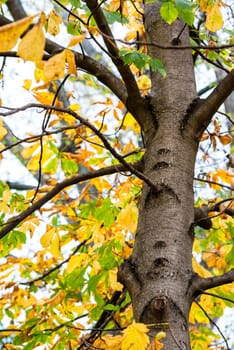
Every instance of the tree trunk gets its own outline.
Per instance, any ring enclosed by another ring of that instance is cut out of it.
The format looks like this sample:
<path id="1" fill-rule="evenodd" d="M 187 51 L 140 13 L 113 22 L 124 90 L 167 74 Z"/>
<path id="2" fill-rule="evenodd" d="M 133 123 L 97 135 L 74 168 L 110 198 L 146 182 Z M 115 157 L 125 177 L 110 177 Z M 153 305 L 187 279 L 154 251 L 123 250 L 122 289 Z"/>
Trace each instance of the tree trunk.
<path id="1" fill-rule="evenodd" d="M 194 211 L 193 184 L 193 173 L 198 141 L 193 135 L 192 130 L 188 128 L 187 113 L 188 108 L 196 97 L 196 90 L 191 50 L 167 49 L 159 49 L 154 46 L 149 46 L 149 51 L 153 58 L 160 58 L 165 66 L 167 74 L 165 79 L 157 73 L 152 73 L 152 82 L 151 103 L 155 121 L 155 132 L 153 137 L 146 141 L 147 148 L 144 160 L 144 174 L 154 183 L 155 189 L 144 184 L 142 195 L 138 226 L 133 254 L 130 259 L 124 262 L 119 271 L 119 279 L 127 286 L 132 298 L 135 319 L 139 322 L 143 322 L 151 325 L 151 337 L 159 331 L 164 330 L 167 335 L 164 342 L 164 350 L 170 350 L 176 347 L 180 349 L 189 349 L 188 317 L 192 299 L 188 289 L 193 275 L 192 268 L 192 254 Z M 178 20 L 172 25 L 167 25 L 160 17 L 158 3 L 152 3 L 146 7 L 145 16 L 146 31 L 149 42 L 178 47 L 189 43 L 189 36 L 188 29 L 182 21 Z"/>

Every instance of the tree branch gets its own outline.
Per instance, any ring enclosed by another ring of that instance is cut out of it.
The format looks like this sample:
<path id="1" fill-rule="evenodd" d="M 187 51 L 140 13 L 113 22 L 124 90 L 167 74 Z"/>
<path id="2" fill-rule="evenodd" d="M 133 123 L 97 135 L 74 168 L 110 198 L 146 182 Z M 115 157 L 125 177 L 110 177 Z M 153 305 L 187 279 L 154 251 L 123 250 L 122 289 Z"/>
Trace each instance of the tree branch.
<path id="1" fill-rule="evenodd" d="M 42 197 L 21 213 L 18 215 L 12 218 L 6 223 L 4 228 L 0 232 L 0 238 L 4 237 L 8 233 L 13 229 L 20 223 L 34 212 L 39 209 L 50 200 L 65 188 L 75 184 L 96 178 L 101 176 L 114 174 L 114 173 L 127 171 L 125 167 L 122 163 L 117 165 L 109 166 L 98 170 L 87 172 L 86 174 L 76 175 L 61 182 L 54 186 L 53 189 L 49 191 Z M 136 169 L 141 167 L 141 161 L 131 165 Z"/>
<path id="2" fill-rule="evenodd" d="M 76 63 L 77 67 L 81 68 L 97 78 L 102 83 L 110 89 L 126 106 L 130 112 L 136 119 L 144 131 L 145 135 L 151 135 L 154 128 L 149 111 L 144 99 L 140 94 L 135 78 L 128 65 L 125 65 L 118 55 L 119 51 L 112 33 L 104 15 L 96 0 L 87 0 L 86 2 L 92 13 L 96 21 L 102 36 L 113 62 L 117 68 L 124 82 L 124 83 L 112 73 L 101 63 L 89 57 L 74 51 Z M 13 0 L 8 0 L 7 5 L 14 18 L 17 19 L 25 17 L 26 13 L 21 4 L 18 4 L 19 1 Z M 61 46 L 49 39 L 46 39 L 45 50 L 52 55 L 65 49 Z M 55 2 L 59 5 L 59 0 Z M 0 26 L 1 24 L 1 16 L 0 17 Z"/>
<path id="3" fill-rule="evenodd" d="M 154 128 L 149 111 L 144 99 L 141 95 L 135 79 L 134 75 L 128 65 L 125 64 L 119 56 L 119 50 L 117 46 L 116 41 L 110 28 L 108 24 L 104 14 L 100 6 L 96 0 L 86 0 L 86 3 L 90 10 L 96 22 L 101 35 L 105 43 L 109 55 L 120 74 L 124 82 L 124 89 L 126 89 L 128 97 L 126 101 L 123 101 L 128 109 L 130 111 L 146 134 L 149 134 L 149 130 Z M 56 0 L 56 3 L 61 5 L 64 9 L 64 6 L 60 2 Z M 86 55 L 83 59 L 87 59 Z M 77 64 L 80 66 L 80 63 Z M 67 10 L 69 13 L 71 12 Z"/>
<path id="4" fill-rule="evenodd" d="M 208 125 L 212 117 L 221 105 L 229 95 L 233 92 L 234 86 L 234 69 L 228 73 L 226 77 L 222 80 L 212 92 L 205 100 L 200 100 L 198 104 L 196 105 L 194 110 L 191 115 L 190 125 L 195 128 L 195 135 L 200 136 L 201 134 Z"/>
<path id="5" fill-rule="evenodd" d="M 93 59 L 75 51 L 72 51 L 75 56 L 76 66 L 81 69 L 85 71 L 89 74 L 96 77 L 99 81 L 107 87 L 126 105 L 127 99 L 127 93 L 126 88 L 122 81 L 117 77 L 107 68 L 99 62 Z M 60 45 L 49 39 L 46 39 L 45 51 L 52 57 L 54 55 L 64 50 L 66 48 Z M 8 24 L 13 22 L 1 15 L 0 14 L 0 26 Z M 10 52 L 8 53 L 4 53 L 4 57 L 16 57 L 16 54 Z"/>
<path id="6" fill-rule="evenodd" d="M 200 293 L 201 295 L 203 291 L 226 284 L 232 283 L 234 280 L 234 268 L 231 269 L 231 270 L 223 274 L 224 275 L 210 277 L 208 278 L 204 278 L 196 274 L 193 279 L 192 282 L 191 286 L 192 296 L 197 297 Z"/>
<path id="7" fill-rule="evenodd" d="M 55 106 L 38 104 L 36 103 L 32 103 L 18 108 L 12 108 L 7 112 L 1 112 L 0 115 L 4 117 L 11 115 L 17 112 L 25 110 L 31 108 L 41 108 L 47 110 L 53 110 L 58 112 L 70 114 L 72 116 L 82 124 L 86 126 L 96 134 L 102 142 L 106 149 L 109 150 L 112 155 L 121 163 L 125 166 L 125 170 L 129 171 L 134 174 L 142 180 L 152 188 L 159 192 L 160 187 L 156 186 L 152 181 L 141 172 L 134 168 L 132 165 L 125 161 L 124 156 L 120 155 L 111 145 L 103 134 L 93 125 L 88 121 L 79 115 L 74 111 L 64 108 Z"/>

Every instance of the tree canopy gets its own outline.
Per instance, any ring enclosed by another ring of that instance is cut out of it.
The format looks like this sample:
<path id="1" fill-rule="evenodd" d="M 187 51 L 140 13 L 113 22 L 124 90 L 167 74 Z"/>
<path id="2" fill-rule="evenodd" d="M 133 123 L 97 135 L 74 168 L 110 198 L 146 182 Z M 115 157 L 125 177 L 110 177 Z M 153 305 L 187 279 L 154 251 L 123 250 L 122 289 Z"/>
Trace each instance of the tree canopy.
<path id="1" fill-rule="evenodd" d="M 234 254 L 233 141 L 234 81 L 233 58 L 234 36 L 231 20 L 234 10 L 230 1 L 208 0 L 193 1 L 185 0 L 148 1 L 134 0 L 60 0 L 36 2 L 1 0 L 0 24 L 1 90 L 0 120 L 0 324 L 1 349 L 114 349 L 126 350 L 149 349 L 232 349 L 232 324 L 226 316 L 227 330 L 222 329 L 219 319 L 234 306 Z M 4 177 L 1 163 L 7 165 L 9 153 L 20 162 L 11 178 Z M 31 181 L 18 180 L 21 169 L 26 169 Z"/>

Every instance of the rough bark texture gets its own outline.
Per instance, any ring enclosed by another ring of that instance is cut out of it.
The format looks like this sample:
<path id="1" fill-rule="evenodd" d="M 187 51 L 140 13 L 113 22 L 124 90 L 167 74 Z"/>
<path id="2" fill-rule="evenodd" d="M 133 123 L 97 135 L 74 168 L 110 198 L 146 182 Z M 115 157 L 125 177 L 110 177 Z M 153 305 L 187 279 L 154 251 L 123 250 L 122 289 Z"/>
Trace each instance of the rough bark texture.
<path id="1" fill-rule="evenodd" d="M 123 264 L 119 272 L 119 278 L 124 282 L 131 294 L 135 318 L 138 321 L 157 325 L 152 328 L 152 336 L 160 330 L 166 330 L 165 350 L 169 350 L 177 346 L 181 349 L 189 349 L 188 317 L 191 301 L 189 287 L 193 274 L 191 265 L 192 255 L 194 211 L 193 206 L 193 175 L 195 158 L 197 150 L 197 140 L 193 138 L 192 134 L 186 124 L 190 105 L 196 97 L 196 91 L 191 51 L 158 49 L 150 46 L 150 54 L 155 58 L 160 58 L 166 67 L 167 75 L 165 79 L 157 73 L 152 73 L 152 82 L 151 103 L 153 107 L 155 123 L 155 132 L 154 137 L 147 141 L 147 149 L 144 160 L 144 172 L 156 186 L 157 191 L 144 184 L 136 239 L 133 253 L 130 259 Z M 188 45 L 189 36 L 188 30 L 179 19 L 171 27 L 163 22 L 160 17 L 158 9 L 160 5 L 154 3 L 147 6 L 145 13 L 146 29 L 149 42 L 154 43 L 156 41 L 165 45 Z"/>

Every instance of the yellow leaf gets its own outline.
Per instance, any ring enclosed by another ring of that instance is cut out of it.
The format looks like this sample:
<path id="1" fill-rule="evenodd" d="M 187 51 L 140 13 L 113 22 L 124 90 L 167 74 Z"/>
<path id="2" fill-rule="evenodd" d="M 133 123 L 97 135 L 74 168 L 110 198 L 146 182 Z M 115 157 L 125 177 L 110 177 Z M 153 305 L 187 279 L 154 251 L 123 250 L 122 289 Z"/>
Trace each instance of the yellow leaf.
<path id="1" fill-rule="evenodd" d="M 47 27 L 47 32 L 52 35 L 55 36 L 60 32 L 60 28 L 59 26 L 62 22 L 62 18 L 54 11 L 56 10 L 52 10 L 49 14 L 48 18 Z"/>
<path id="2" fill-rule="evenodd" d="M 19 46 L 17 53 L 22 59 L 36 62 L 41 60 L 43 56 L 43 53 L 45 45 L 45 38 L 42 27 L 43 27 L 42 21 L 40 20 L 23 38 L 20 43 Z"/>
<path id="3" fill-rule="evenodd" d="M 84 253 L 80 253 L 79 255 L 75 255 L 71 257 L 67 265 L 66 269 L 66 273 L 71 273 L 75 268 L 83 266 L 83 265 L 88 263 L 88 255 Z"/>
<path id="4" fill-rule="evenodd" d="M 123 287 L 123 285 L 118 282 L 117 279 L 117 268 L 115 268 L 110 270 L 109 269 L 108 275 L 109 273 L 109 284 L 110 288 L 116 291 L 122 291 Z"/>
<path id="5" fill-rule="evenodd" d="M 53 227 L 47 231 L 46 232 L 41 238 L 40 241 L 41 245 L 45 248 L 49 247 L 49 245 L 50 245 L 53 238 L 55 232 L 55 228 Z"/>
<path id="6" fill-rule="evenodd" d="M 77 75 L 77 71 L 76 66 L 74 53 L 70 50 L 69 49 L 65 49 L 66 59 L 66 61 L 68 65 L 68 74 L 72 74 L 76 76 Z"/>
<path id="7" fill-rule="evenodd" d="M 15 22 L 8 24 L 4 26 L 0 27 L 0 38 L 1 36 L 0 45 L 0 51 L 8 51 L 12 49 L 16 44 L 19 38 L 27 29 L 32 22 L 32 21 L 35 16 L 32 16 L 25 18 Z"/>
<path id="8" fill-rule="evenodd" d="M 123 332 L 123 338 L 121 344 L 121 350 L 142 350 L 146 349 L 147 345 L 148 343 L 149 345 L 149 338 L 146 333 L 148 332 L 148 329 L 144 324 L 140 323 L 133 323 L 133 324 L 126 328 Z"/>
<path id="9" fill-rule="evenodd" d="M 116 336 L 112 336 L 107 334 L 107 335 L 102 336 L 100 339 L 100 337 L 93 343 L 94 347 L 98 349 L 109 350 L 120 350 L 120 348 L 122 337 L 118 335 Z"/>
<path id="10" fill-rule="evenodd" d="M 135 233 L 137 225 L 138 210 L 136 206 L 133 204 L 129 204 L 123 209 L 122 209 L 117 218 L 116 223 L 120 224 L 124 228 L 127 230 L 128 230 L 133 233 Z"/>
<path id="11" fill-rule="evenodd" d="M 69 107 L 70 110 L 75 111 L 76 111 L 80 110 L 80 105 L 76 103 L 72 104 L 70 104 Z"/>
<path id="12" fill-rule="evenodd" d="M 208 5 L 208 1 L 206 0 L 200 0 L 199 4 L 200 6 L 201 12 L 206 12 Z"/>
<path id="13" fill-rule="evenodd" d="M 143 90 L 147 92 L 147 90 L 151 88 L 151 81 L 149 77 L 145 75 L 141 75 L 138 79 L 137 82 L 139 89 Z"/>
<path id="14" fill-rule="evenodd" d="M 134 132 L 139 133 L 140 133 L 140 129 L 139 125 L 130 113 L 127 113 L 125 117 L 124 124 L 124 128 L 127 129 L 132 129 Z"/>
<path id="15" fill-rule="evenodd" d="M 155 342 L 155 350 L 160 350 L 165 346 L 163 345 L 165 344 L 161 343 L 161 339 L 165 338 L 166 337 L 166 333 L 162 331 L 160 332 L 158 332 L 154 340 Z"/>
<path id="16" fill-rule="evenodd" d="M 26 90 L 30 90 L 32 84 L 32 80 L 30 79 L 25 79 L 24 82 L 23 86 Z"/>
<path id="17" fill-rule="evenodd" d="M 38 149 L 39 144 L 34 144 L 28 147 L 23 149 L 21 153 L 23 158 L 26 159 L 27 159 L 32 156 L 34 152 Z"/>
<path id="18" fill-rule="evenodd" d="M 52 57 L 46 62 L 44 64 L 44 71 L 45 81 L 49 81 L 63 78 L 64 77 L 64 73 L 65 67 L 66 57 L 65 50 L 61 51 L 63 52 L 57 54 Z"/>
<path id="19" fill-rule="evenodd" d="M 80 43 L 85 39 L 86 35 L 84 32 L 83 34 L 81 34 L 77 36 L 72 37 L 70 41 L 69 42 L 68 47 L 74 46 Z"/>
<path id="20" fill-rule="evenodd" d="M 223 21 L 222 15 L 219 4 L 219 1 L 216 1 L 213 5 L 209 5 L 206 10 L 207 15 L 206 20 L 206 24 L 205 24 L 207 29 L 212 32 L 215 32 L 219 30 L 223 27 L 224 22 Z"/>
<path id="21" fill-rule="evenodd" d="M 211 273 L 202 266 L 193 258 L 192 261 L 192 265 L 195 273 L 196 272 L 199 276 L 204 277 L 211 277 Z"/>
<path id="22" fill-rule="evenodd" d="M 47 91 L 35 91 L 37 92 L 33 92 L 33 96 L 42 104 L 44 104 L 51 105 L 54 99 L 54 93 Z M 57 98 L 56 101 L 55 105 L 58 106 L 62 107 L 62 105 L 61 103 Z"/>
<path id="23" fill-rule="evenodd" d="M 60 238 L 57 232 L 55 232 L 53 236 L 52 243 L 51 241 L 50 249 L 49 249 L 53 257 L 57 258 L 61 256 L 61 249 L 60 242 Z"/>
<path id="24" fill-rule="evenodd" d="M 3 123 L 3 122 L 0 118 L 0 140 L 2 140 L 7 133 L 7 130 L 4 128 Z"/>

